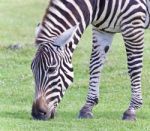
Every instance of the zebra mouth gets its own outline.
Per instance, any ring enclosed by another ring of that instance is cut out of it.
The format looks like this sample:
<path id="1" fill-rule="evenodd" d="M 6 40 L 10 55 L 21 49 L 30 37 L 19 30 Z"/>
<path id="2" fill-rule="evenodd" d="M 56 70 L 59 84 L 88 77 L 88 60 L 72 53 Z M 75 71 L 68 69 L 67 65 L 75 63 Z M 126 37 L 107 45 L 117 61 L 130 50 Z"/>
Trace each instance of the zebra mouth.
<path id="1" fill-rule="evenodd" d="M 33 119 L 36 120 L 43 120 L 54 119 L 55 113 L 56 109 L 55 111 L 55 107 L 52 107 L 51 109 L 46 106 L 48 105 L 44 106 L 38 106 L 37 103 L 33 103 L 32 107 L 32 111 L 31 114 Z"/>
<path id="2" fill-rule="evenodd" d="M 54 119 L 55 114 L 56 112 L 55 107 L 50 113 L 50 117 L 48 118 L 53 119 Z"/>
<path id="3" fill-rule="evenodd" d="M 35 113 L 35 112 L 32 111 L 32 116 L 34 120 L 43 120 L 54 119 L 55 113 L 55 109 L 51 110 L 53 111 L 48 112 L 44 112 L 39 110 L 39 111 Z"/>

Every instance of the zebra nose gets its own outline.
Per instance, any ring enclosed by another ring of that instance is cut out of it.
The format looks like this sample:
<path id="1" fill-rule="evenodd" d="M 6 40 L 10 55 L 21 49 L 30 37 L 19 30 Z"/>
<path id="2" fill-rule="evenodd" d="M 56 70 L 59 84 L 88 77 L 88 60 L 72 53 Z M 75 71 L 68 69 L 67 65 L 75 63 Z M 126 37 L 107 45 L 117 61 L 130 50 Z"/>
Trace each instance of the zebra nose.
<path id="1" fill-rule="evenodd" d="M 49 118 L 48 107 L 48 106 L 44 97 L 42 97 L 38 98 L 34 103 L 33 101 L 32 110 L 32 116 L 34 119 L 43 120 L 47 120 Z"/>
<path id="2" fill-rule="evenodd" d="M 42 116 L 45 116 L 46 115 L 46 111 L 42 110 L 39 110 L 39 114 Z"/>

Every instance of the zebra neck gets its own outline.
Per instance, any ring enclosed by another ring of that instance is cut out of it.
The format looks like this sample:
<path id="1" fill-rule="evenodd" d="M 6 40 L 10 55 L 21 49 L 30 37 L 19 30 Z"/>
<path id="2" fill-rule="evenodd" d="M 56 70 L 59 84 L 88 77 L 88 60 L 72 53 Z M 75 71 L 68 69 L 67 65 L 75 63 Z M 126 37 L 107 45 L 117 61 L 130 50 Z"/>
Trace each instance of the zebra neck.
<path id="1" fill-rule="evenodd" d="M 72 52 L 73 52 L 77 45 L 83 33 L 88 25 L 93 21 L 94 17 L 93 13 L 96 5 L 96 0 L 95 1 L 91 0 L 82 0 L 84 1 L 79 0 L 73 1 L 75 0 L 51 0 L 49 5 L 44 16 L 42 24 L 43 26 L 41 30 L 42 35 L 41 36 L 46 39 L 59 36 L 64 32 L 73 26 L 79 25 L 78 30 L 77 28 L 76 32 L 73 37 L 69 43 L 68 48 Z"/>

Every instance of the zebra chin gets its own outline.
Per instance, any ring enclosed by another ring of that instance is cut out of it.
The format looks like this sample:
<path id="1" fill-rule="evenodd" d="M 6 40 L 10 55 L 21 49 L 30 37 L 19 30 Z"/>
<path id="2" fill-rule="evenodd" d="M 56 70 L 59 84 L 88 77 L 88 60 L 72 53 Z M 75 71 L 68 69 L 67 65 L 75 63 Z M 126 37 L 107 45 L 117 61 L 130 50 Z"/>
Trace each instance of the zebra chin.
<path id="1" fill-rule="evenodd" d="M 33 102 L 32 109 L 32 110 L 31 114 L 33 119 L 36 120 L 43 120 L 54 119 L 55 113 L 55 108 L 49 109 L 48 107 L 48 103 L 47 105 L 46 101 L 44 97 L 41 97 L 37 99 Z"/>

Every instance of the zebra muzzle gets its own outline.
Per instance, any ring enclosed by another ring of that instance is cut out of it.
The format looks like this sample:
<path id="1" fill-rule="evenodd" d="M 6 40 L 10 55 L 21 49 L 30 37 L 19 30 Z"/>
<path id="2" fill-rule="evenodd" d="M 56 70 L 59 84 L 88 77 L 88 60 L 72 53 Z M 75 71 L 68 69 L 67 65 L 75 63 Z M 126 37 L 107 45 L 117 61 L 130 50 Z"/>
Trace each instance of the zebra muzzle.
<path id="1" fill-rule="evenodd" d="M 32 111 L 31 116 L 32 114 L 33 119 L 38 120 L 44 120 L 53 119 L 55 115 L 55 109 L 49 110 L 48 105 L 46 102 L 45 98 L 43 97 L 39 97 L 41 98 L 36 99 L 36 101 L 34 101 L 32 107 Z"/>

